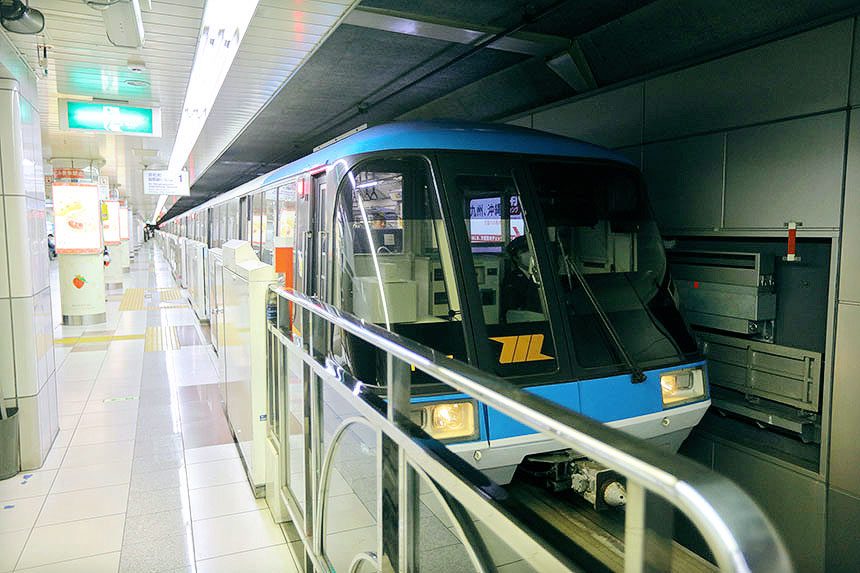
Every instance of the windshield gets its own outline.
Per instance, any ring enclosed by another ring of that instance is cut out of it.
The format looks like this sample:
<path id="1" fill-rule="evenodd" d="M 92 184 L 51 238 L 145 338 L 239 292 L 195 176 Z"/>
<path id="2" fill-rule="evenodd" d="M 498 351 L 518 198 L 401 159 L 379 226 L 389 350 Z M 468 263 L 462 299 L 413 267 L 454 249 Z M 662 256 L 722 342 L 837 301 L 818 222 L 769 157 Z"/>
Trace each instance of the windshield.
<path id="1" fill-rule="evenodd" d="M 538 206 L 543 216 L 551 268 L 542 274 L 557 281 L 572 334 L 575 355 L 579 365 L 590 368 L 623 365 L 623 357 L 601 322 L 597 311 L 577 279 L 575 270 L 581 273 L 633 361 L 640 364 L 672 359 L 696 351 L 696 346 L 668 290 L 669 283 L 661 238 L 645 201 L 636 172 L 618 166 L 544 161 L 529 164 Z"/>

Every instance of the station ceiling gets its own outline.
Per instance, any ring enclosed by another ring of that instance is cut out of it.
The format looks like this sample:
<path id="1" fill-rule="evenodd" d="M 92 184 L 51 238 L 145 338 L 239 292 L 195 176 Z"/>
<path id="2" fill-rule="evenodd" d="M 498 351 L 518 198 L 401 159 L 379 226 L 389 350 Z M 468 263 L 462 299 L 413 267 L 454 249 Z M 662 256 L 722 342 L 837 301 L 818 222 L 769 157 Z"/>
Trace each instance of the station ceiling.
<path id="1" fill-rule="evenodd" d="M 195 179 L 191 197 L 180 199 L 165 217 L 170 217 L 272 169 L 307 154 L 319 144 L 360 125 L 399 119 L 451 118 L 492 121 L 514 116 L 519 112 L 660 71 L 696 63 L 840 18 L 858 10 L 857 0 L 746 0 L 715 2 L 680 0 L 471 0 L 463 3 L 446 0 L 365 0 L 359 3 L 212 165 Z M 556 57 L 573 72 L 565 79 L 547 64 Z"/>
<path id="2" fill-rule="evenodd" d="M 189 162 L 193 186 L 191 196 L 178 200 L 164 217 L 169 218 L 212 197 L 310 152 L 314 147 L 358 126 L 400 119 L 446 118 L 495 121 L 597 89 L 714 58 L 860 12 L 859 0 L 727 0 L 716 2 L 677 0 L 261 0 Z M 121 194 L 148 219 L 158 197 L 142 195 L 142 168 L 167 167 L 194 55 L 205 0 L 141 0 L 146 41 L 141 49 L 111 46 L 99 14 L 83 0 L 29 0 L 46 15 L 46 31 L 38 36 L 8 35 L 39 78 L 39 97 L 45 158 L 92 157 L 104 160 L 103 172 L 120 184 Z M 164 114 L 162 138 L 71 134 L 58 126 L 57 101 L 64 97 L 158 105 Z M 129 63 L 144 61 L 144 73 L 130 72 Z M 39 45 L 47 46 L 47 60 L 39 60 Z"/>

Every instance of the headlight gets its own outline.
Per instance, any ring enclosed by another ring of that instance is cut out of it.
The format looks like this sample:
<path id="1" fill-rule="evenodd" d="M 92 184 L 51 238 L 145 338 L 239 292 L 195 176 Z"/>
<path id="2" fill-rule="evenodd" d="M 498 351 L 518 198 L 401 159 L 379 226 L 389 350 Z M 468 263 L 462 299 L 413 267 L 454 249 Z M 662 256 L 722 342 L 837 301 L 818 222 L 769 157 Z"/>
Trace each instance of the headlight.
<path id="1" fill-rule="evenodd" d="M 690 402 L 696 401 L 704 397 L 705 393 L 704 382 L 704 374 L 702 368 L 695 368 L 670 372 L 662 374 L 660 378 L 660 383 L 662 395 L 662 400 L 664 407 L 669 406 L 675 406 Z"/>
<path id="2" fill-rule="evenodd" d="M 447 402 L 420 404 L 413 411 L 413 419 L 431 436 L 439 440 L 448 440 L 460 438 L 475 438 L 478 434 L 476 419 L 476 406 L 474 401 L 460 401 L 456 402 Z"/>

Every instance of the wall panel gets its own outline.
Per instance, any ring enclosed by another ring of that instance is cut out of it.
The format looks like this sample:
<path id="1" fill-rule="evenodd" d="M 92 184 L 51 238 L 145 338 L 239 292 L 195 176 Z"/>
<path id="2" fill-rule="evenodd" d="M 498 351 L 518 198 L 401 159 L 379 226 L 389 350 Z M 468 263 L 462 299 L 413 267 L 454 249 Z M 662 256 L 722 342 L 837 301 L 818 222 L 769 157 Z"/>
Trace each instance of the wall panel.
<path id="1" fill-rule="evenodd" d="M 721 133 L 668 142 L 646 145 L 644 152 L 644 171 L 654 211 L 661 229 L 714 229 L 721 226 L 724 152 L 724 137 Z"/>
<path id="2" fill-rule="evenodd" d="M 727 128 L 827 110 L 846 105 L 847 100 L 850 54 L 852 39 L 852 20 L 849 19 L 696 66 L 658 77 L 645 82 L 645 140 L 650 141 Z"/>
<path id="3" fill-rule="evenodd" d="M 860 497 L 860 418 L 860 354 L 857 349 L 860 344 L 860 304 L 838 304 L 835 360 L 830 429 L 830 482 L 833 487 L 840 488 L 853 495 Z"/>
<path id="4" fill-rule="evenodd" d="M 845 301 L 860 302 L 860 239 L 860 109 L 852 112 L 848 151 L 842 233 L 842 251 L 840 273 L 839 299 Z"/>
<path id="5" fill-rule="evenodd" d="M 845 111 L 772 124 L 752 127 L 727 133 L 726 147 L 725 227 L 753 229 L 758 228 L 781 229 L 786 221 L 800 221 L 805 228 L 838 228 L 840 217 L 845 134 Z"/>
<path id="6" fill-rule="evenodd" d="M 714 462 L 716 471 L 734 480 L 756 500 L 782 536 L 797 571 L 807 573 L 823 572 L 825 551 L 825 487 L 823 483 L 718 441 L 715 445 Z"/>
<path id="7" fill-rule="evenodd" d="M 608 147 L 622 147 L 640 144 L 642 136 L 642 84 L 640 83 L 601 93 L 594 96 L 534 114 L 534 128 L 583 140 Z"/>

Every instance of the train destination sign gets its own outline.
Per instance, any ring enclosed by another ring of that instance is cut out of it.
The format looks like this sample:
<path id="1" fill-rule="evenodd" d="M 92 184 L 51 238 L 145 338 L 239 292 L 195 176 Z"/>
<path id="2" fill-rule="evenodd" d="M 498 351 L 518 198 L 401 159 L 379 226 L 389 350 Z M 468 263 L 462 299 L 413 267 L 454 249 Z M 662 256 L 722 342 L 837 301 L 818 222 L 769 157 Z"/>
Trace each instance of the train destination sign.
<path id="1" fill-rule="evenodd" d="M 131 135 L 151 137 L 161 137 L 161 116 L 159 108 L 142 107 L 116 104 L 68 100 L 60 100 L 60 123 L 62 129 L 73 131 L 101 132 L 122 135 Z"/>
<path id="2" fill-rule="evenodd" d="M 143 170 L 143 184 L 144 194 L 153 195 L 163 195 L 186 196 L 190 196 L 190 188 L 188 174 L 187 170 L 183 170 L 178 174 L 172 174 L 167 170 Z"/>

